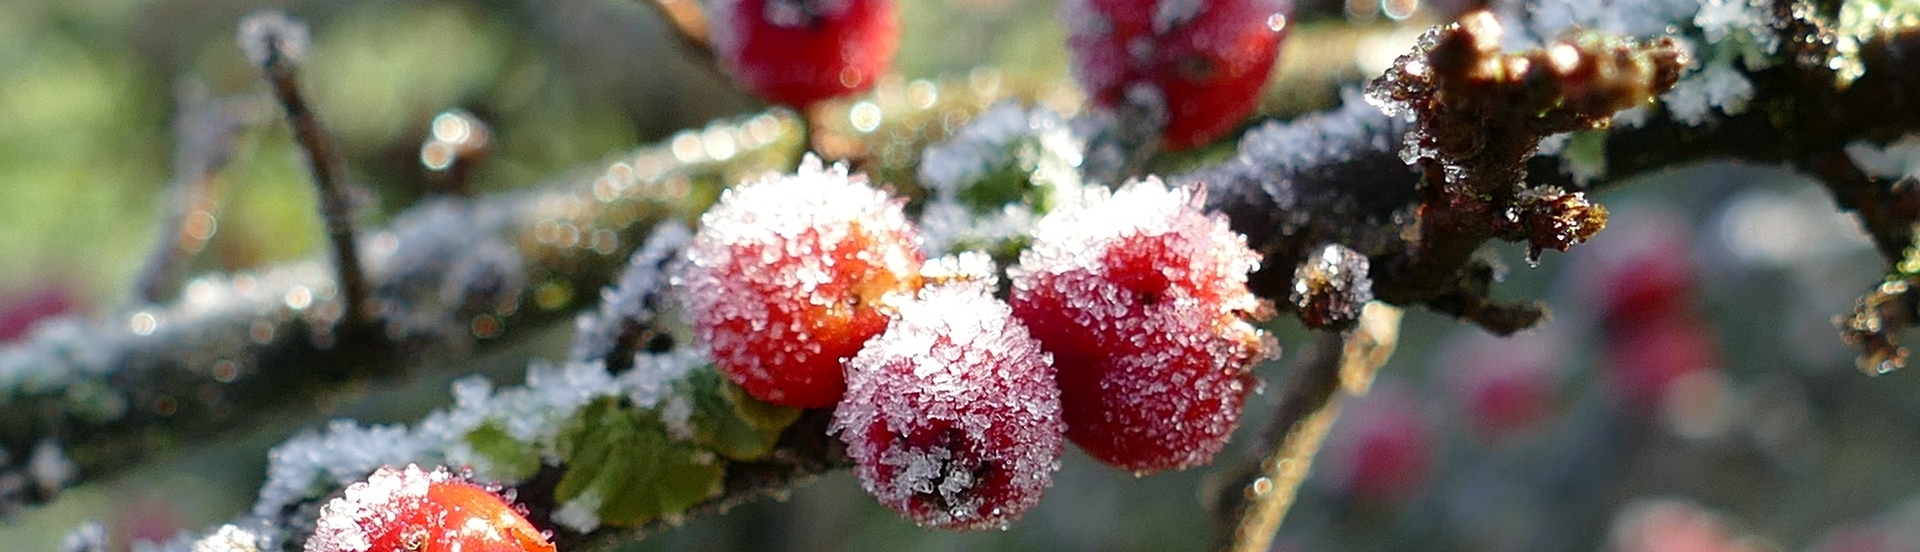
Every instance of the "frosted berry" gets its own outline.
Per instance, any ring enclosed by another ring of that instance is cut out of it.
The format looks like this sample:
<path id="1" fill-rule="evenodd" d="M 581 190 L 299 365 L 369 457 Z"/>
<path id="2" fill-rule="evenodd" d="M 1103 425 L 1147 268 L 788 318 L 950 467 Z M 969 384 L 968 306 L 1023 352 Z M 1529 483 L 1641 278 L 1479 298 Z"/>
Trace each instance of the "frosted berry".
<path id="1" fill-rule="evenodd" d="M 342 495 L 322 507 L 314 534 L 305 542 L 305 552 L 390 552 L 424 550 L 461 550 L 467 552 L 555 552 L 547 538 L 501 497 L 442 469 L 427 472 L 411 464 L 403 470 L 380 468 L 366 480 L 349 486 Z"/>
<path id="2" fill-rule="evenodd" d="M 706 214 L 674 277 L 675 293 L 691 318 L 698 340 L 708 348 L 719 369 L 757 399 L 779 405 L 806 408 L 830 406 L 840 399 L 844 384 L 841 362 L 858 352 L 863 343 L 885 330 L 888 317 L 880 306 L 885 295 L 915 289 L 922 260 L 915 232 L 903 215 L 901 202 L 870 186 L 863 175 L 849 175 L 844 166 L 824 167 L 818 158 L 808 155 L 794 176 L 772 176 L 728 190 Z"/>
<path id="3" fill-rule="evenodd" d="M 864 488 L 886 506 L 923 525 L 947 529 L 980 529 L 1004 526 L 1035 505 L 1051 482 L 1063 444 L 1059 397 L 1047 355 L 1005 304 L 991 296 L 991 280 L 931 284 L 916 298 L 901 304 L 895 321 L 847 364 L 847 396 L 836 409 L 832 429 L 845 441 Z M 982 255 L 972 262 L 990 266 Z"/>
<path id="4" fill-rule="evenodd" d="M 821 100 L 848 95 L 870 89 L 891 63 L 900 40 L 900 20 L 894 0 L 720 0 L 715 19 L 713 44 L 728 73 L 744 88 L 768 101 L 802 108 Z"/>
<path id="5" fill-rule="evenodd" d="M 1287 31 L 1287 15 L 1292 5 L 1286 0 L 1072 0 L 1063 4 L 1061 15 L 1067 25 L 1075 78 L 1096 103 L 1110 108 L 1121 103 L 1135 86 L 1148 86 L 1166 103 L 1167 122 L 1162 134 L 1164 147 L 1175 151 L 1204 144 L 1227 133 L 1256 106 L 1260 89 L 1271 71 Z"/>
<path id="6" fill-rule="evenodd" d="M 1060 207 L 1037 223 L 1031 246 L 1010 271 L 1012 309 L 1054 357 L 1068 437 L 1095 458 L 1115 467 L 1142 472 L 1207 464 L 1236 426 L 1241 405 L 1251 382 L 1249 367 L 1275 349 L 1270 340 L 1248 322 L 1250 315 L 1265 309 L 1246 287 L 1247 276 L 1260 261 L 1222 217 L 1203 214 L 1199 189 L 1169 189 L 1155 178 L 1130 183 L 1111 195 L 1096 189 L 1080 205 Z"/>

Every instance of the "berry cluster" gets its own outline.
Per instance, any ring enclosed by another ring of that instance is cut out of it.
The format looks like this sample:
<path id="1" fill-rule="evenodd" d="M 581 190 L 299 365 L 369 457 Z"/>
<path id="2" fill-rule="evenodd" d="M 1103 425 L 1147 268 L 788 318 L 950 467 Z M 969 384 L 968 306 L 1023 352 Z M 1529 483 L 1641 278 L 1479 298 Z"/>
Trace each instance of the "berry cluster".
<path id="1" fill-rule="evenodd" d="M 371 552 L 429 550 L 462 550 L 472 552 L 555 552 L 555 547 L 513 506 L 497 494 L 440 468 L 428 473 L 411 464 L 403 469 L 381 468 L 364 481 L 349 486 L 342 494 L 322 507 L 316 530 L 303 547 L 306 552 Z"/>
<path id="2" fill-rule="evenodd" d="M 1197 191 L 1168 188 L 1156 179 L 1134 182 L 1112 194 L 1100 189 L 1042 218 L 1012 277 L 1011 305 L 996 298 L 995 268 L 988 256 L 972 252 L 923 264 L 914 229 L 901 215 L 900 204 L 842 167 L 827 169 L 810 155 L 795 175 L 768 178 L 729 190 L 706 216 L 674 278 L 676 293 L 719 370 L 760 401 L 807 408 L 837 405 L 832 428 L 846 443 L 866 489 L 888 507 L 925 525 L 961 530 L 1003 526 L 1034 505 L 1049 484 L 1066 436 L 1109 465 L 1140 472 L 1205 464 L 1233 430 L 1250 381 L 1249 367 L 1273 348 L 1247 320 L 1261 305 L 1246 289 L 1246 277 L 1259 261 L 1221 217 L 1203 214 Z"/>

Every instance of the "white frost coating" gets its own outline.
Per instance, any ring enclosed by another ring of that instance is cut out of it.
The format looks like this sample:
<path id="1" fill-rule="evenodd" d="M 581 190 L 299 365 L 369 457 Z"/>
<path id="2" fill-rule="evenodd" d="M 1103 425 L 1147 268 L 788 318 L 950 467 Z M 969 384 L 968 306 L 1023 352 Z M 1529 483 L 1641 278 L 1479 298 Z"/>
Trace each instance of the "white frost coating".
<path id="1" fill-rule="evenodd" d="M 1699 125 L 1705 123 L 1716 109 L 1728 115 L 1736 115 L 1743 112 L 1754 93 L 1751 82 L 1735 68 L 1726 63 L 1715 63 L 1707 65 L 1677 82 L 1671 90 L 1661 96 L 1662 101 L 1675 120 L 1691 125 Z"/>
<path id="2" fill-rule="evenodd" d="M 1920 133 L 1909 133 L 1883 147 L 1864 141 L 1856 141 L 1845 146 L 1845 151 L 1849 159 L 1864 172 L 1876 177 L 1894 179 L 1911 177 L 1920 179 Z"/>
<path id="3" fill-rule="evenodd" d="M 1699 0 L 1531 0 L 1500 3 L 1498 10 L 1501 23 L 1508 29 L 1523 29 L 1528 32 L 1509 32 L 1504 34 L 1502 48 L 1511 51 L 1539 47 L 1575 28 L 1591 29 L 1635 37 L 1647 37 L 1668 34 L 1668 29 L 1689 21 L 1700 10 Z"/>
<path id="4" fill-rule="evenodd" d="M 1038 207 L 1062 203 L 1079 195 L 1083 186 L 1078 168 L 1085 162 L 1086 139 L 1077 136 L 1057 112 L 1041 105 L 1026 110 L 1012 100 L 996 103 L 949 138 L 924 150 L 917 178 L 932 192 L 918 221 L 925 248 L 930 255 L 944 255 L 970 244 L 976 246 L 998 243 L 1026 234 L 1037 219 Z M 992 176 L 1013 172 L 1023 174 L 1036 189 L 1027 197 L 1002 205 L 973 205 L 962 199 L 968 190 Z"/>
<path id="5" fill-rule="evenodd" d="M 667 288 L 669 282 L 664 265 L 692 240 L 692 231 L 678 221 L 668 221 L 655 226 L 644 243 L 631 257 L 618 282 L 602 290 L 600 305 L 595 313 L 583 314 L 577 319 L 575 337 L 569 349 L 569 358 L 576 361 L 602 360 L 604 356 L 617 349 L 619 340 L 629 324 L 649 324 L 660 316 L 653 304 Z"/>
<path id="6" fill-rule="evenodd" d="M 602 503 L 603 499 L 599 492 L 590 488 L 574 499 L 563 503 L 553 511 L 552 516 L 553 521 L 581 533 L 591 532 L 600 526 L 601 521 L 597 513 Z"/>
<path id="7" fill-rule="evenodd" d="M 309 31 L 306 24 L 291 18 L 282 11 L 270 10 L 251 14 L 243 18 L 238 28 L 236 42 L 249 61 L 256 66 L 265 64 L 274 49 L 286 57 L 288 61 L 298 63 L 304 58 L 309 46 Z M 270 40 L 279 44 L 269 44 Z"/>
<path id="8" fill-rule="evenodd" d="M 399 470 L 382 468 L 375 471 L 364 480 L 348 486 L 341 497 L 330 501 L 321 508 L 314 532 L 307 540 L 305 548 L 308 552 L 366 552 L 371 550 L 373 536 L 367 534 L 365 527 L 389 526 L 398 512 L 414 510 L 420 502 L 426 499 L 430 484 L 448 482 L 454 477 L 442 468 L 429 472 L 411 464 Z"/>
<path id="9" fill-rule="evenodd" d="M 1175 28 L 1193 20 L 1206 8 L 1206 0 L 1159 0 L 1155 9 L 1153 23 L 1153 33 L 1163 35 L 1172 32 Z"/>
<path id="10" fill-rule="evenodd" d="M 991 297 L 989 286 L 930 284 L 915 299 L 903 302 L 887 331 L 870 341 L 847 365 L 847 394 L 837 407 L 830 430 L 847 443 L 864 488 L 883 504 L 924 525 L 950 529 L 979 529 L 1005 525 L 1036 503 L 1049 484 L 1062 448 L 1063 428 L 1050 360 L 1006 304 Z M 943 270 L 992 273 L 983 255 L 937 263 Z"/>
<path id="11" fill-rule="evenodd" d="M 225 524 L 216 530 L 213 534 L 196 541 L 192 545 L 192 552 L 259 552 L 260 538 L 252 532 L 240 528 L 232 524 Z"/>
<path id="12" fill-rule="evenodd" d="M 826 167 L 818 157 L 808 153 L 794 175 L 771 174 L 728 190 L 701 218 L 701 227 L 673 276 L 675 296 L 693 319 L 697 341 L 738 382 L 792 382 L 795 387 L 808 386 L 796 380 L 810 380 L 825 357 L 829 363 L 852 352 L 823 350 L 809 311 L 843 301 L 871 299 L 854 279 L 906 281 L 918 270 L 917 233 L 902 213 L 903 202 L 870 185 L 864 174 L 850 174 L 844 163 Z M 765 400 L 782 404 L 782 396 L 761 396 Z M 782 387 L 769 385 L 771 394 L 779 393 Z"/>
<path id="13" fill-rule="evenodd" d="M 65 534 L 59 546 L 60 552 L 107 552 L 108 548 L 107 537 L 107 531 L 104 525 L 97 521 L 87 521 Z"/>
<path id="14" fill-rule="evenodd" d="M 1258 267 L 1259 259 L 1221 215 L 1204 213 L 1200 188 L 1169 188 L 1153 177 L 1128 184 L 1109 195 L 1103 190 L 1089 191 L 1083 204 L 1054 211 L 1036 225 L 1033 245 L 1022 253 L 1019 264 L 1008 269 L 1012 304 L 1052 353 L 1060 376 L 1066 423 L 1078 444 L 1109 463 L 1142 470 L 1198 465 L 1213 457 L 1237 423 L 1239 405 L 1246 391 L 1247 369 L 1275 347 L 1241 316 L 1259 309 L 1259 300 L 1245 289 L 1247 275 Z"/>
<path id="15" fill-rule="evenodd" d="M 35 447 L 27 463 L 26 469 L 28 477 L 44 493 L 52 493 L 63 488 L 77 476 L 78 468 L 66 454 L 56 440 L 49 438 L 40 441 Z"/>
<path id="16" fill-rule="evenodd" d="M 400 425 L 364 427 L 347 420 L 331 421 L 325 431 L 301 434 L 275 447 L 270 453 L 267 477 L 252 514 L 268 520 L 291 505 L 355 481 L 379 467 L 410 464 L 471 466 L 478 478 L 501 480 L 504 476 L 465 441 L 467 435 L 484 423 L 495 423 L 517 441 L 534 447 L 543 458 L 558 459 L 556 439 L 562 424 L 587 403 L 602 397 L 624 396 L 640 407 L 653 407 L 672 396 L 672 384 L 707 362 L 705 356 L 684 347 L 666 353 L 636 355 L 634 367 L 615 378 L 601 363 L 572 362 L 558 365 L 537 361 L 529 367 L 524 386 L 496 389 L 482 376 L 468 376 L 452 383 L 453 406 L 431 413 L 412 428 Z M 691 435 L 685 415 L 677 418 L 663 414 L 673 435 Z"/>
<path id="17" fill-rule="evenodd" d="M 1522 21 L 1526 33 L 1506 33 L 1503 47 L 1512 50 L 1538 47 L 1568 31 L 1581 27 L 1634 37 L 1671 36 L 1689 26 L 1700 34 L 1680 37 L 1701 65 L 1684 75 L 1672 90 L 1660 97 L 1675 120 L 1694 126 L 1703 123 L 1716 111 L 1730 115 L 1743 113 L 1755 90 L 1740 69 L 1759 70 L 1771 64 L 1778 47 L 1778 37 L 1769 27 L 1766 0 L 1534 0 L 1503 4 L 1500 17 L 1503 22 Z M 1642 125 L 1646 113 L 1622 113 L 1615 122 L 1631 128 Z"/>

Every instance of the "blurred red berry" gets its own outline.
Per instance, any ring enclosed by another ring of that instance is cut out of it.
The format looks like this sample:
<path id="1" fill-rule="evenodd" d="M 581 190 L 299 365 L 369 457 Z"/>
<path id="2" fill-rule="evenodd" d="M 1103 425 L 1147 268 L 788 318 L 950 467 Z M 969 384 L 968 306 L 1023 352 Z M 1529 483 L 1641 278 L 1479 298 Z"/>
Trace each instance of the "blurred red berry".
<path id="1" fill-rule="evenodd" d="M 1627 205 L 1613 211 L 1610 231 L 1597 235 L 1588 247 L 1590 268 L 1581 272 L 1590 274 L 1592 291 L 1600 316 L 1609 327 L 1637 326 L 1692 308 L 1698 279 L 1690 245 L 1690 232 L 1679 214 L 1663 208 L 1635 205 Z"/>
<path id="2" fill-rule="evenodd" d="M 1324 471 L 1327 480 L 1337 493 L 1364 503 L 1378 505 L 1398 504 L 1418 494 L 1423 488 L 1431 468 L 1435 445 L 1416 396 L 1390 386 L 1376 385 L 1369 395 L 1350 404 L 1330 431 L 1326 459 L 1316 463 L 1315 469 Z"/>
<path id="3" fill-rule="evenodd" d="M 837 407 L 832 428 L 847 445 L 864 488 L 887 507 L 925 526 L 947 529 L 981 529 L 1005 526 L 1036 504 L 1051 482 L 1064 441 L 1059 399 L 1048 357 L 1003 302 L 991 297 L 991 281 L 978 285 L 968 282 L 932 285 L 899 306 L 899 316 L 882 335 L 872 340 L 847 364 L 847 396 Z"/>
<path id="4" fill-rule="evenodd" d="M 1170 150 L 1190 149 L 1225 135 L 1257 105 L 1258 96 L 1278 56 L 1280 45 L 1287 33 L 1291 3 L 1286 0 L 1075 0 L 1064 3 L 1060 13 L 1067 27 L 1075 77 L 1098 105 L 1114 107 L 1125 101 L 1132 87 L 1145 85 L 1164 102 L 1168 119 L 1162 134 L 1163 146 Z"/>
<path id="5" fill-rule="evenodd" d="M 1443 353 L 1431 375 L 1443 380 L 1443 385 L 1452 389 L 1472 429 L 1481 437 L 1496 441 L 1512 437 L 1538 425 L 1551 410 L 1559 381 L 1559 359 L 1565 354 L 1565 345 L 1553 335 L 1537 331 L 1505 337 L 1495 336 L 1476 328 L 1466 328 L 1439 348 Z"/>
<path id="6" fill-rule="evenodd" d="M 314 534 L 306 541 L 305 552 L 401 552 L 425 550 L 459 550 L 465 552 L 555 552 L 555 546 L 504 499 L 441 468 L 430 472 L 411 465 L 401 470 L 381 468 L 364 481 L 349 486 L 342 495 L 323 506 Z"/>
<path id="7" fill-rule="evenodd" d="M 1606 334 L 1602 362 L 1606 376 L 1617 398 L 1630 408 L 1640 411 L 1651 411 L 1665 404 L 1675 383 L 1687 375 L 1698 371 L 1718 369 L 1720 365 L 1718 339 L 1709 325 L 1691 314 L 1675 313 L 1656 320 L 1645 321 L 1637 325 L 1617 328 Z"/>
<path id="8" fill-rule="evenodd" d="M 1010 269 L 1012 309 L 1054 357 L 1068 437 L 1093 457 L 1118 468 L 1143 472 L 1208 464 L 1234 428 L 1251 381 L 1250 366 L 1278 349 L 1247 320 L 1262 308 L 1246 286 L 1247 275 L 1258 266 L 1259 258 L 1220 216 L 1203 214 L 1198 189 L 1169 189 L 1156 179 L 1132 182 L 1110 195 L 1096 191 L 1081 204 L 1060 207 L 1036 224 L 1032 246 L 1021 254 L 1019 264 Z"/>
<path id="9" fill-rule="evenodd" d="M 900 40 L 900 18 L 894 0 L 723 0 L 717 5 L 713 37 L 714 48 L 731 76 L 742 87 L 770 102 L 803 108 L 821 100 L 853 94 L 870 89 L 892 62 Z"/>
<path id="10" fill-rule="evenodd" d="M 774 404 L 803 408 L 832 406 L 845 389 L 841 363 L 887 327 L 888 315 L 880 309 L 883 296 L 916 288 L 922 256 L 915 231 L 903 215 L 901 202 L 870 186 L 863 175 L 849 175 L 844 166 L 824 167 L 818 158 L 808 155 L 795 175 L 770 177 L 729 189 L 706 214 L 674 278 L 675 291 L 719 369 L 756 398 Z"/>
<path id="11" fill-rule="evenodd" d="M 55 285 L 49 285 L 20 294 L 0 297 L 0 342 L 7 342 L 23 338 L 39 321 L 75 310 L 79 300 L 67 288 Z"/>

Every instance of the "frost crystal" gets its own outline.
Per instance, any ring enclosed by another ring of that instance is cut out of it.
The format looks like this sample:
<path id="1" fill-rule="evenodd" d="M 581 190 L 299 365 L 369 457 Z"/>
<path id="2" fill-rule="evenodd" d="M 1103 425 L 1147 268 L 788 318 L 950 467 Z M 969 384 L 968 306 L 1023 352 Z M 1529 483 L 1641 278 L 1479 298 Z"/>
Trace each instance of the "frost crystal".
<path id="1" fill-rule="evenodd" d="M 902 202 L 869 185 L 863 175 L 849 175 L 844 164 L 826 168 L 818 158 L 808 154 L 794 176 L 774 175 L 730 189 L 701 219 L 702 225 L 674 277 L 675 294 L 691 317 L 699 344 L 711 352 L 720 369 L 757 399 L 785 406 L 822 407 L 837 402 L 843 385 L 840 362 L 885 327 L 885 317 L 878 308 L 887 295 L 910 287 L 921 262 L 917 236 L 902 212 Z"/>
<path id="2" fill-rule="evenodd" d="M 1063 445 L 1059 398 L 1049 358 L 1005 304 L 991 297 L 989 286 L 936 284 L 923 289 L 918 298 L 903 303 L 887 331 L 869 342 L 847 365 L 848 391 L 835 412 L 832 428 L 848 445 L 848 455 L 856 461 L 863 487 L 883 504 L 921 524 L 945 529 L 981 529 L 1006 525 L 1035 504 L 1049 484 Z M 977 270 L 983 256 L 949 265 L 960 270 Z"/>
<path id="3" fill-rule="evenodd" d="M 269 455 L 268 475 L 253 510 L 254 515 L 267 520 L 295 504 L 357 480 L 381 466 L 417 464 L 471 466 L 478 477 L 507 480 L 508 474 L 466 443 L 467 436 L 483 424 L 495 424 L 517 442 L 531 447 L 541 458 L 559 458 L 555 441 L 563 423 L 584 405 L 600 397 L 624 396 L 640 408 L 654 408 L 671 396 L 671 385 L 708 361 L 700 352 L 684 348 L 660 354 L 635 355 L 634 368 L 615 377 L 600 363 L 571 362 L 558 366 L 538 361 L 528 368 L 526 385 L 496 390 L 483 376 L 469 376 L 453 383 L 454 406 L 428 415 L 415 428 L 397 425 L 363 427 L 347 420 L 332 421 L 324 431 L 299 435 L 275 447 Z M 669 431 L 678 436 L 692 433 L 684 416 L 676 421 L 668 418 Z"/>
<path id="4" fill-rule="evenodd" d="M 308 552 L 324 551 L 345 552 L 350 551 L 363 552 L 372 549 L 374 536 L 369 534 L 368 527 L 392 526 L 401 510 L 418 507 L 418 503 L 425 500 L 430 484 L 448 482 L 453 476 L 444 470 L 426 472 L 413 464 L 401 470 L 380 469 L 364 480 L 346 488 L 342 497 L 322 506 L 313 536 L 308 538 L 305 548 Z"/>
<path id="5" fill-rule="evenodd" d="M 1110 195 L 1103 190 L 1090 191 L 1083 204 L 1052 212 L 1036 226 L 1033 245 L 1009 271 L 1012 309 L 1054 356 L 1069 436 L 1095 457 L 1115 466 L 1142 471 L 1204 464 L 1217 452 L 1236 423 L 1252 363 L 1265 358 L 1273 346 L 1245 318 L 1262 307 L 1246 287 L 1246 277 L 1260 261 L 1222 216 L 1202 213 L 1198 188 L 1168 188 L 1155 178 L 1130 183 Z"/>
<path id="6" fill-rule="evenodd" d="M 607 360 L 607 355 L 621 348 L 623 340 L 654 325 L 660 311 L 661 293 L 667 288 L 668 280 L 663 266 L 691 241 L 692 232 L 679 222 L 666 222 L 655 227 L 644 244 L 632 255 L 626 268 L 615 285 L 602 291 L 598 312 L 580 315 L 574 340 L 569 350 L 569 358 L 576 361 Z M 641 344 L 628 343 L 629 349 Z"/>
<path id="7" fill-rule="evenodd" d="M 1875 177 L 1892 179 L 1909 178 L 1920 178 L 1920 133 L 1909 133 L 1883 147 L 1864 141 L 1853 142 L 1845 146 L 1844 150 L 1850 160 L 1863 171 Z"/>
<path id="8" fill-rule="evenodd" d="M 304 58 L 309 44 L 309 31 L 306 25 L 279 11 L 263 11 L 246 16 L 240 23 L 236 39 L 238 45 L 249 61 L 256 66 L 265 64 L 275 52 L 297 62 Z"/>
<path id="9" fill-rule="evenodd" d="M 192 546 L 192 552 L 259 552 L 260 540 L 257 535 L 232 524 L 224 524 L 213 534 L 194 542 Z"/>
<path id="10" fill-rule="evenodd" d="M 1027 110 L 1008 100 L 990 107 L 947 140 L 925 149 L 917 178 L 932 192 L 918 221 L 925 248 L 932 255 L 942 255 L 970 247 L 995 249 L 995 245 L 1026 235 L 1037 218 L 1037 212 L 1080 195 L 1082 187 L 1079 169 L 1085 158 L 1086 141 L 1077 135 L 1058 113 L 1041 105 Z"/>

